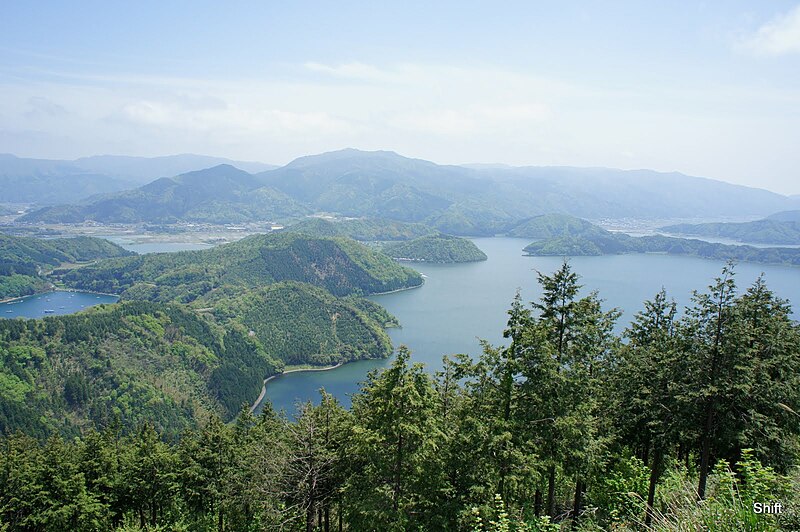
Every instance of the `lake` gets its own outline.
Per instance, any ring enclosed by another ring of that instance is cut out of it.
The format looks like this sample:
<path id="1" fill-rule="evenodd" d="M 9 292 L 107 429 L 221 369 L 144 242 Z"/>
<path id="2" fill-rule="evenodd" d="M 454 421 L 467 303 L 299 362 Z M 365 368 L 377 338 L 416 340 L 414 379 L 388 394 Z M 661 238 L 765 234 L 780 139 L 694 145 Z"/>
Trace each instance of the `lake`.
<path id="1" fill-rule="evenodd" d="M 536 279 L 536 270 L 550 274 L 563 262 L 561 257 L 526 257 L 521 252 L 530 240 L 509 238 L 475 238 L 473 242 L 487 254 L 488 260 L 483 262 L 447 265 L 413 263 L 412 267 L 426 276 L 426 283 L 419 288 L 369 298 L 382 305 L 400 320 L 402 328 L 388 330 L 395 347 L 405 343 L 412 351 L 412 360 L 425 363 L 429 371 L 440 369 L 442 355 L 457 353 L 480 354 L 479 338 L 501 345 L 508 308 L 518 288 L 525 302 L 539 298 L 540 292 Z M 624 312 L 617 327 L 620 331 L 642 307 L 642 302 L 654 296 L 663 286 L 680 305 L 689 304 L 692 290 L 704 290 L 722 270 L 723 262 L 696 258 L 655 254 L 636 254 L 592 257 L 575 257 L 570 260 L 573 270 L 580 275 L 584 294 L 597 289 L 607 308 L 618 307 Z M 297 372 L 277 377 L 268 383 L 266 396 L 277 410 L 293 412 L 296 401 L 318 400 L 318 390 L 323 387 L 346 405 L 370 370 L 387 366 L 390 360 L 371 360 L 351 363 L 330 371 L 316 372 Z M 736 278 L 740 288 L 746 288 L 763 271 L 768 285 L 780 296 L 800 304 L 800 268 L 746 263 L 736 265 Z"/>
<path id="2" fill-rule="evenodd" d="M 212 244 L 197 242 L 186 242 L 160 241 L 153 239 L 142 238 L 143 235 L 103 235 L 102 237 L 130 251 L 133 251 L 139 254 L 144 254 L 209 249 L 214 246 Z"/>
<path id="3" fill-rule="evenodd" d="M 92 306 L 104 303 L 113 303 L 119 300 L 117 296 L 76 291 L 77 292 L 55 291 L 29 296 L 13 301 L 0 304 L 0 317 L 5 318 L 23 317 L 28 318 L 41 318 L 46 316 L 70 314 Z M 53 312 L 44 312 L 51 309 Z"/>

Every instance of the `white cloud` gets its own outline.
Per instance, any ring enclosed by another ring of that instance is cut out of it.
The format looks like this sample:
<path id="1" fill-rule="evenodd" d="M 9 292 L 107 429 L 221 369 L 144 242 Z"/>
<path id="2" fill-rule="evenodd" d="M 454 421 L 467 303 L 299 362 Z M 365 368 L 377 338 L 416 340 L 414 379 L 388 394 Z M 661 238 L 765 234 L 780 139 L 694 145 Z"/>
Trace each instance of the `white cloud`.
<path id="1" fill-rule="evenodd" d="M 324 112 L 299 112 L 265 107 L 259 102 L 241 102 L 230 105 L 218 105 L 199 107 L 195 103 L 185 104 L 175 101 L 138 100 L 124 105 L 116 117 L 139 125 L 199 132 L 216 132 L 224 134 L 235 132 L 241 134 L 302 135 L 324 135 L 348 133 L 352 129 L 346 120 L 334 117 Z"/>
<path id="2" fill-rule="evenodd" d="M 395 83 L 407 81 L 411 69 L 408 67 L 400 67 L 394 70 L 384 70 L 371 65 L 358 62 L 354 62 L 337 65 L 328 65 L 315 62 L 308 62 L 303 65 L 308 70 L 317 73 L 323 74 L 343 79 L 383 83 Z"/>
<path id="3" fill-rule="evenodd" d="M 469 106 L 463 109 L 455 109 L 439 110 L 431 109 L 425 112 L 416 112 L 394 118 L 391 123 L 396 127 L 443 136 L 460 136 L 483 132 L 502 130 L 504 131 L 535 126 L 547 120 L 551 113 L 549 107 L 540 103 L 524 103 L 513 105 L 481 106 Z"/>
<path id="4" fill-rule="evenodd" d="M 800 4 L 790 11 L 780 16 L 759 28 L 756 33 L 744 41 L 744 47 L 753 52 L 766 55 L 780 55 L 794 53 L 800 53 Z"/>

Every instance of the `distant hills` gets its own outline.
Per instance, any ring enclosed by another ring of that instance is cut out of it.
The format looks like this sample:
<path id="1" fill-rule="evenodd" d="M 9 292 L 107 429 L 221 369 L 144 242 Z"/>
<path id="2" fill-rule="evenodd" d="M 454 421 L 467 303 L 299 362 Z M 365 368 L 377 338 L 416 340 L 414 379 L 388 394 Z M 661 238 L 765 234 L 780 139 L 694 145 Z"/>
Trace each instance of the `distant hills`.
<path id="1" fill-rule="evenodd" d="M 309 212 L 307 208 L 282 192 L 263 185 L 252 175 L 229 165 L 225 164 L 206 169 L 187 173 L 171 178 L 164 177 L 136 189 L 92 197 L 86 203 L 46 207 L 22 217 L 18 221 L 26 222 L 73 223 L 90 220 L 106 223 L 134 223 L 138 222 L 171 223 L 183 220 L 222 223 L 237 223 L 250 220 L 268 220 L 303 215 Z"/>
<path id="2" fill-rule="evenodd" d="M 793 214 L 780 213 L 780 216 L 750 222 L 732 223 L 679 224 L 662 227 L 660 231 L 681 235 L 730 239 L 745 242 L 779 245 L 800 245 L 800 221 L 780 218 L 791 218 Z M 788 211 L 796 213 L 800 213 L 800 211 Z"/>
<path id="3" fill-rule="evenodd" d="M 773 214 L 767 217 L 767 220 L 800 222 L 800 210 L 792 210 L 790 211 L 784 211 Z M 800 196 L 793 196 L 799 199 L 800 199 Z"/>
<path id="4" fill-rule="evenodd" d="M 670 237 L 658 235 L 654 236 L 633 237 L 627 234 L 610 232 L 592 224 L 585 225 L 578 220 L 574 220 L 564 226 L 563 232 L 555 232 L 549 237 L 537 240 L 525 247 L 524 251 L 530 255 L 539 256 L 585 256 L 630 253 L 662 253 L 693 256 L 718 260 L 730 260 L 765 263 L 800 265 L 800 248 L 760 248 L 744 245 L 730 245 L 705 242 L 700 240 Z M 581 226 L 586 228 L 580 232 L 573 229 Z"/>
<path id="5" fill-rule="evenodd" d="M 21 158 L 8 154 L 0 154 L 0 202 L 15 203 L 33 203 L 41 205 L 76 202 L 93 195 L 122 191 L 151 182 L 160 177 L 169 177 L 222 164 L 230 164 L 249 172 L 260 172 L 275 167 L 267 164 L 188 154 L 160 157 L 94 156 L 69 161 L 25 158 Z"/>
<path id="6" fill-rule="evenodd" d="M 667 174 L 646 170 L 628 171 L 598 168 L 534 167 L 507 168 L 493 165 L 473 167 L 438 165 L 428 161 L 408 158 L 389 151 L 367 152 L 350 149 L 299 158 L 283 167 L 262 171 L 247 177 L 230 166 L 217 166 L 197 175 L 194 171 L 166 181 L 160 180 L 134 190 L 103 195 L 75 204 L 32 213 L 22 221 L 152 221 L 153 215 L 162 220 L 240 221 L 245 220 L 289 220 L 313 212 L 335 213 L 345 217 L 388 219 L 403 222 L 421 223 L 445 233 L 460 235 L 491 235 L 509 231 L 530 217 L 548 213 L 560 213 L 585 218 L 673 218 L 703 216 L 752 216 L 799 208 L 799 200 L 763 190 L 674 173 Z M 150 204 L 160 206 L 151 212 Z"/>

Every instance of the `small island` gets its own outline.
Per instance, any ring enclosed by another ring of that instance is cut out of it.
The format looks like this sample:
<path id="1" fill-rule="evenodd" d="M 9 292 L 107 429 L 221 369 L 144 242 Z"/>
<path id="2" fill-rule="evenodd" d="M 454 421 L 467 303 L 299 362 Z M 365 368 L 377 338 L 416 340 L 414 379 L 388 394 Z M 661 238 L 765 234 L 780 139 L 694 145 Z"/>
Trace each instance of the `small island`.
<path id="1" fill-rule="evenodd" d="M 465 238 L 442 234 L 436 234 L 417 238 L 406 242 L 394 243 L 384 246 L 383 252 L 396 260 L 441 263 L 453 263 L 474 262 L 486 260 L 487 256 L 471 241 Z"/>

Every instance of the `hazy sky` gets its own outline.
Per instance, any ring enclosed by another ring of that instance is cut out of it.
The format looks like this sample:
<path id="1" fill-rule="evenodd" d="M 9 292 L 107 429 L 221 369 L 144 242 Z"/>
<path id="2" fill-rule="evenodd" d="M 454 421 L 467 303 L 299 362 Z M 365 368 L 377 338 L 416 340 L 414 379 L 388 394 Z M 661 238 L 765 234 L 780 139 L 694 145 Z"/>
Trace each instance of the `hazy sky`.
<path id="1" fill-rule="evenodd" d="M 0 151 L 22 156 L 64 158 L 106 153 L 148 156 L 190 152 L 281 164 L 301 155 L 343 148 L 385 149 L 442 163 L 499 162 L 511 164 L 601 166 L 678 171 L 767 188 L 784 193 L 800 193 L 800 5 L 797 0 L 690 2 L 675 1 L 539 2 L 397 2 L 388 7 L 382 2 L 181 2 L 3 2 L 0 6 Z"/>

